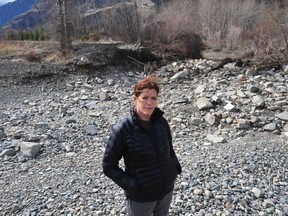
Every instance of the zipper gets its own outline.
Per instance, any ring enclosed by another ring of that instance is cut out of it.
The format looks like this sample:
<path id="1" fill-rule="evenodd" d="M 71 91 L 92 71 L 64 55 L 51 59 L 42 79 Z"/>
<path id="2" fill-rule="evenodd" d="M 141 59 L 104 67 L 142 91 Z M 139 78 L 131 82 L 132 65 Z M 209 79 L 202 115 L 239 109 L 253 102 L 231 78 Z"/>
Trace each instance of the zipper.
<path id="1" fill-rule="evenodd" d="M 154 134 L 154 130 L 153 130 L 155 126 L 153 124 L 150 130 L 150 135 L 152 138 L 153 144 L 155 148 L 156 152 L 156 157 L 158 165 L 158 167 L 161 177 L 162 195 L 163 193 L 164 195 L 164 187 L 162 183 L 164 180 L 163 174 L 161 168 L 160 159 L 159 161 L 160 156 L 159 147 L 158 149 L 157 141 Z"/>

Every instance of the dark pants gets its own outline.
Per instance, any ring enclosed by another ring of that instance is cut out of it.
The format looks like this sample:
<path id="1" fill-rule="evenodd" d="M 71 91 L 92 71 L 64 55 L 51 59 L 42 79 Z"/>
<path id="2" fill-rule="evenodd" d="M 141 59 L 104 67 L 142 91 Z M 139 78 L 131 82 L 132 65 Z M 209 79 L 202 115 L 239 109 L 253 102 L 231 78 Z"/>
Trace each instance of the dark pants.
<path id="1" fill-rule="evenodd" d="M 150 202 L 136 202 L 128 199 L 127 207 L 128 215 L 131 216 L 168 216 L 170 204 L 172 199 L 173 191 L 172 189 L 172 191 L 165 195 L 163 199 L 161 200 Z"/>

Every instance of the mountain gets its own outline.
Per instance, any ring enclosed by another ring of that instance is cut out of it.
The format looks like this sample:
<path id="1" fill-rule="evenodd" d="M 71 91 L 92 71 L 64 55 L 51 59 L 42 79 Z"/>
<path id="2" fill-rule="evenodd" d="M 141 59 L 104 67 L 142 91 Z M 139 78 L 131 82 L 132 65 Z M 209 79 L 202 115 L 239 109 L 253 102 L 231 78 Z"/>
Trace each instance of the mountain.
<path id="1" fill-rule="evenodd" d="M 57 6 L 57 0 L 17 0 L 17 1 L 9 3 L 1 7 L 0 8 L 0 20 L 0 30 L 4 32 L 5 31 L 11 29 L 20 30 L 26 30 L 37 26 L 38 25 L 42 25 L 46 24 L 49 19 L 55 17 L 55 10 Z M 80 8 L 84 8 L 84 13 L 92 9 L 104 7 L 108 5 L 112 5 L 124 1 L 122 0 L 69 0 L 68 2 L 72 5 L 78 9 Z M 19 10 L 15 10 L 15 8 L 19 8 Z"/>
<path id="2" fill-rule="evenodd" d="M 31 29 L 38 26 L 43 26 L 47 24 L 49 20 L 53 19 L 57 10 L 57 0 L 17 0 L 14 2 L 8 3 L 1 7 L 0 8 L 0 32 L 4 32 L 8 30 L 13 29 L 21 31 Z M 96 16 L 98 16 L 94 14 L 92 17 L 91 14 L 95 13 L 101 8 L 105 8 L 118 3 L 129 2 L 133 0 L 69 0 L 68 2 L 75 8 L 83 14 L 88 20 Z M 170 0 L 136 0 L 140 3 L 147 5 L 148 4 L 159 5 L 159 2 L 166 2 Z"/>
<path id="3" fill-rule="evenodd" d="M 9 2 L 15 1 L 13 0 L 0 0 L 0 6 L 1 6 L 8 3 Z"/>
<path id="4" fill-rule="evenodd" d="M 0 6 L 0 26 L 2 26 L 6 23 L 10 21 L 17 16 L 30 10 L 32 7 L 37 1 L 38 0 L 19 0 L 5 4 L 2 6 Z"/>

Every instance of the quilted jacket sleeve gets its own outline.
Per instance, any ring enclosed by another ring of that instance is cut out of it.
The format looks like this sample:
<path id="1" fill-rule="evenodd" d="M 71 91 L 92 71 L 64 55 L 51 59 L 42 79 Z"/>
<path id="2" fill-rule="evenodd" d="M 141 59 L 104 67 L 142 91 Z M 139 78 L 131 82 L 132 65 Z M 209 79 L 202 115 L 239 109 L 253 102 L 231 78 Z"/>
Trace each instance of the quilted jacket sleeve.
<path id="1" fill-rule="evenodd" d="M 118 123 L 113 127 L 106 147 L 102 163 L 103 171 L 106 176 L 110 178 L 118 185 L 125 190 L 130 189 L 134 189 L 130 187 L 135 187 L 135 184 L 133 179 L 126 173 L 125 173 L 123 169 L 119 167 L 119 160 L 121 159 L 125 152 L 125 134 L 123 129 L 124 125 L 123 123 Z"/>
<path id="2" fill-rule="evenodd" d="M 166 121 L 168 133 L 169 144 L 170 148 L 170 152 L 172 159 L 173 157 L 177 165 L 178 170 L 178 174 L 181 174 L 182 170 L 181 164 L 180 163 L 176 155 L 173 147 L 172 140 L 171 130 L 167 121 Z"/>

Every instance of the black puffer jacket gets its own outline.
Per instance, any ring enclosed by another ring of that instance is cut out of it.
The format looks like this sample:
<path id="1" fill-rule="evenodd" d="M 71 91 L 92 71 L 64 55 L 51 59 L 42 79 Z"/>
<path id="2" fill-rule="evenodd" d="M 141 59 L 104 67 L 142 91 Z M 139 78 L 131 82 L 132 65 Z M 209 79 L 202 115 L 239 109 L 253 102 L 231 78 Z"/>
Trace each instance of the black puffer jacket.
<path id="1" fill-rule="evenodd" d="M 153 113 L 151 118 L 152 124 L 150 131 L 146 130 L 139 125 L 136 120 L 136 113 L 132 110 L 130 116 L 125 118 L 113 127 L 108 143 L 106 147 L 102 165 L 104 173 L 123 189 L 124 189 L 127 198 L 138 202 L 144 202 L 153 201 L 161 199 L 169 192 L 173 189 L 176 176 L 181 173 L 181 166 L 173 150 L 171 133 L 169 126 L 160 109 L 156 108 Z M 119 160 L 124 156 L 125 171 L 119 167 Z"/>

